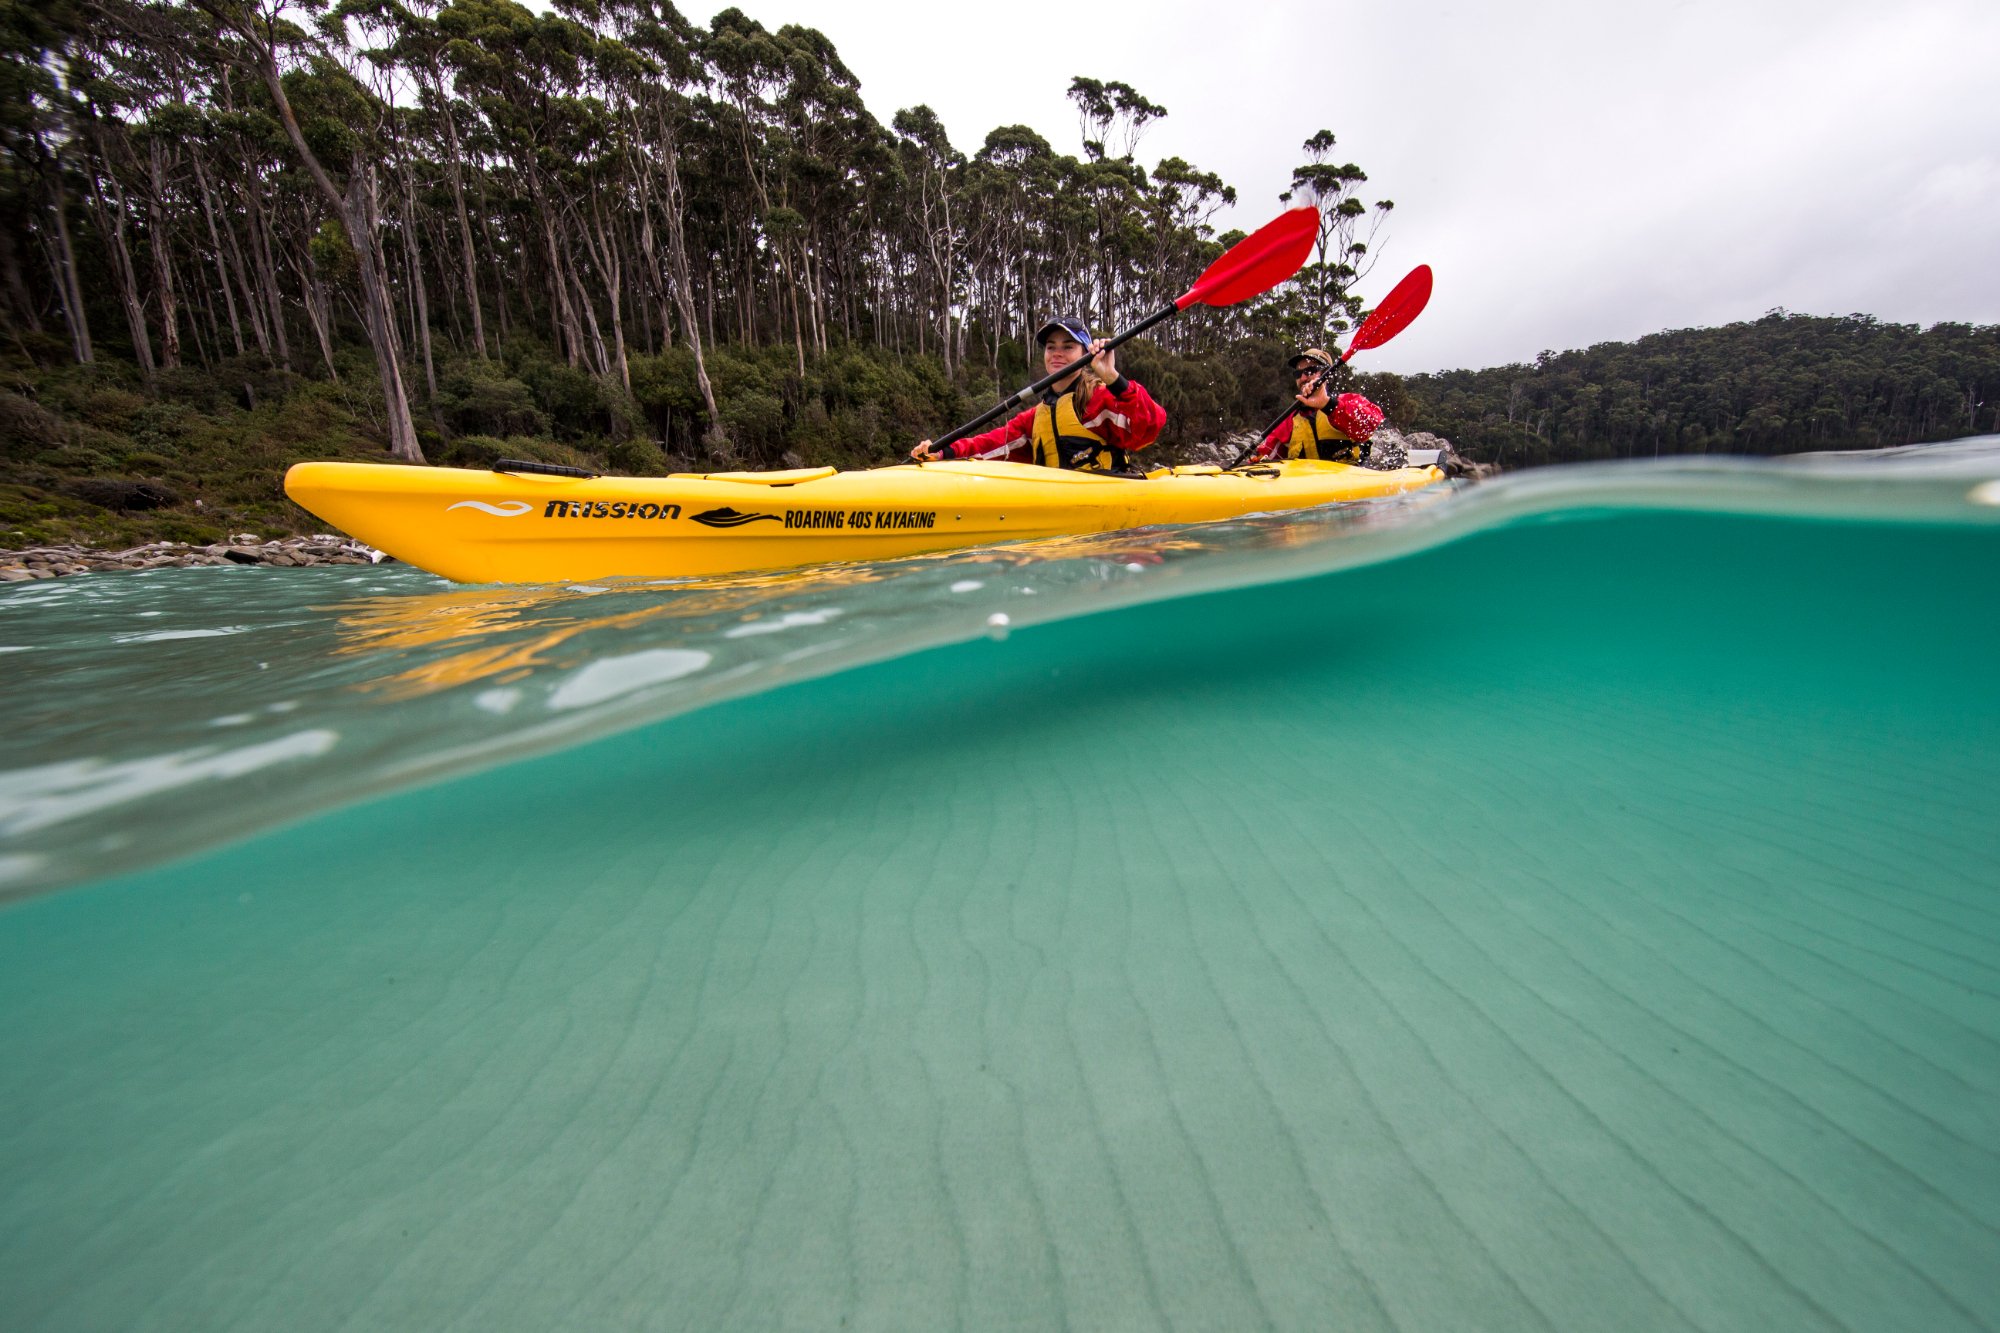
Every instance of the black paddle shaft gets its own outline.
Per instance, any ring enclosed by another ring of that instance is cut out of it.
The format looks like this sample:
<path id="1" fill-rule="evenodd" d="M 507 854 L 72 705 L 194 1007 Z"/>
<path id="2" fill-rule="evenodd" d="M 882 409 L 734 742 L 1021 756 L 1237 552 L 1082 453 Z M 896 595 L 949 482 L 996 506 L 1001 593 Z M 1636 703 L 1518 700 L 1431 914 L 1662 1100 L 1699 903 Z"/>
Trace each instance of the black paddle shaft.
<path id="1" fill-rule="evenodd" d="M 1093 344 L 1079 363 L 1073 363 L 1032 383 L 971 421 L 932 442 L 934 447 L 945 447 L 971 434 L 1008 411 L 1034 401 L 1042 391 L 1059 380 L 1074 373 L 1099 352 L 1113 349 L 1179 312 L 1179 305 L 1170 303 L 1124 331 L 1106 340 Z"/>

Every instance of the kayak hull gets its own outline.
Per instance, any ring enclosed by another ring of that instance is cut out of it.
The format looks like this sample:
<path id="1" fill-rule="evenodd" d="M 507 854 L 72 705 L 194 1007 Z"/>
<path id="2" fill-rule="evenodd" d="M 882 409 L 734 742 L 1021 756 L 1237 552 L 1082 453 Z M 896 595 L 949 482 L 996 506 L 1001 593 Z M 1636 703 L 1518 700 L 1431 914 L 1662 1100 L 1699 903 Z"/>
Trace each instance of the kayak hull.
<path id="1" fill-rule="evenodd" d="M 460 582 L 540 583 L 623 577 L 681 577 L 849 561 L 874 561 L 999 542 L 1110 531 L 1155 524 L 1195 523 L 1402 493 L 1443 480 L 1434 466 L 1380 472 L 1339 463 L 1300 460 L 1237 473 L 1208 468 L 1164 469 L 1143 480 L 1010 463 L 965 461 L 842 472 L 828 468 L 766 473 L 682 474 L 663 478 L 561 477 L 498 471 L 319 462 L 294 465 L 284 481 L 292 500 L 341 531 L 412 565 Z"/>

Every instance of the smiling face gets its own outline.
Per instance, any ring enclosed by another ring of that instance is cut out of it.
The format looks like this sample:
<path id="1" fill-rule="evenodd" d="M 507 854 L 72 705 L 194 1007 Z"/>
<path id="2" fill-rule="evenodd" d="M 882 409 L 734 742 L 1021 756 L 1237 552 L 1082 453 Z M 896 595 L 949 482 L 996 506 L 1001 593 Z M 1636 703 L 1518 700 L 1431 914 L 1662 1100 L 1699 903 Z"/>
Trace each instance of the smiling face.
<path id="1" fill-rule="evenodd" d="M 1321 372 L 1319 367 L 1307 366 L 1295 370 L 1295 386 L 1301 402 L 1307 406 L 1317 409 L 1325 407 L 1329 400 L 1329 393 L 1325 381 L 1314 384 L 1310 392 L 1306 391 L 1307 385 Z"/>
<path id="2" fill-rule="evenodd" d="M 1053 373 L 1076 363 L 1084 357 L 1087 349 L 1065 330 L 1057 329 L 1051 333 L 1043 344 L 1045 373 Z"/>

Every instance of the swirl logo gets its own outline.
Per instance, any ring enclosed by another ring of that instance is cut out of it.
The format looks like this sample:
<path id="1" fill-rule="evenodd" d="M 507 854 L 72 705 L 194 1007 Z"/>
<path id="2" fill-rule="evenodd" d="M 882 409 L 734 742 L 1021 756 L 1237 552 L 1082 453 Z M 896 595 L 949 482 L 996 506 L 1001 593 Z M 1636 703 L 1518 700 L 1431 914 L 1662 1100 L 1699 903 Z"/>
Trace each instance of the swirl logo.
<path id="1" fill-rule="evenodd" d="M 448 511 L 463 508 L 469 508 L 498 517 L 516 517 L 528 513 L 533 507 L 531 503 L 519 501 L 510 501 L 494 504 L 473 500 L 464 500 L 447 507 Z"/>
<path id="2" fill-rule="evenodd" d="M 724 507 L 693 515 L 693 521 L 712 527 L 723 528 L 733 528 L 760 521 L 779 521 L 779 516 L 771 514 L 757 514 L 741 512 L 728 507 Z"/>

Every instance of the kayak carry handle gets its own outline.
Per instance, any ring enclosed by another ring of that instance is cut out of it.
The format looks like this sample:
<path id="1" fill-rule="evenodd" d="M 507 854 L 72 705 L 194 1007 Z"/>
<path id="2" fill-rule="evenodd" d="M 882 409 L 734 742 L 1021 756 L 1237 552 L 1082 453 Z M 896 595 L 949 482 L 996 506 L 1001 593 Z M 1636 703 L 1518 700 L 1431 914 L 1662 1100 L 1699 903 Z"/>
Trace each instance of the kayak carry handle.
<path id="1" fill-rule="evenodd" d="M 528 460 L 501 459 L 491 465 L 490 470 L 497 473 L 513 473 L 589 479 L 598 477 L 603 474 L 586 469 Z"/>

